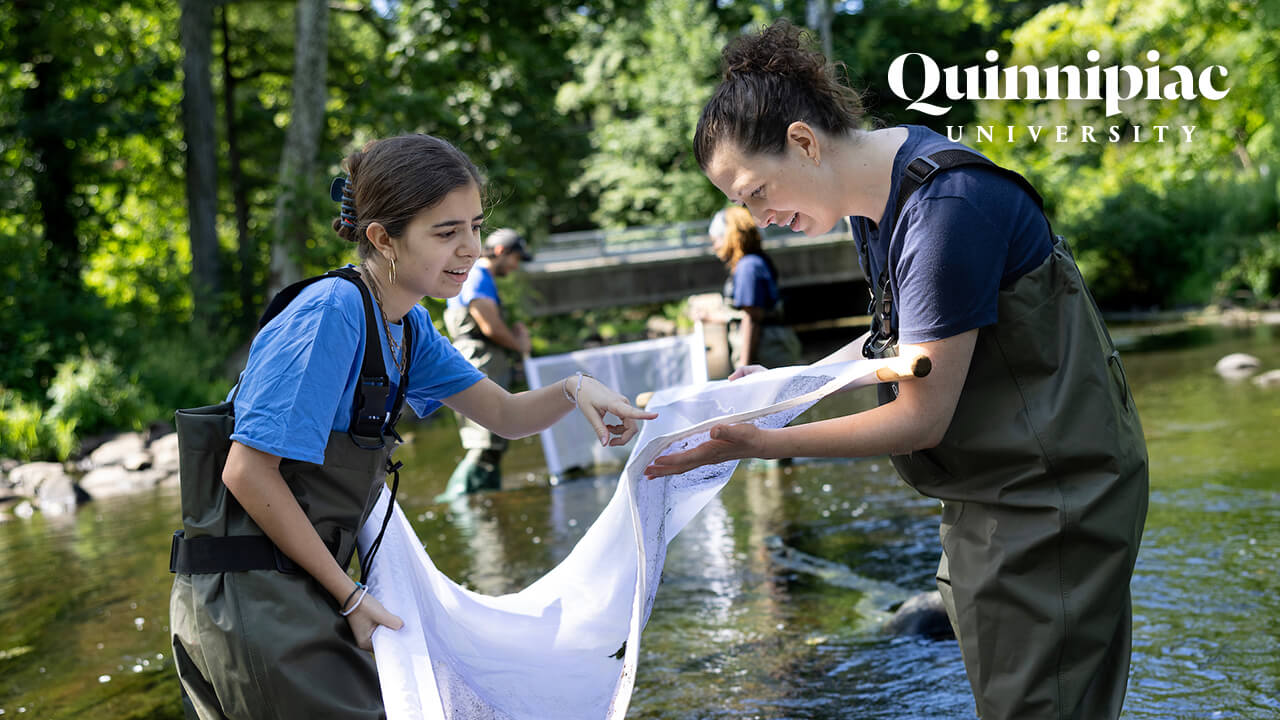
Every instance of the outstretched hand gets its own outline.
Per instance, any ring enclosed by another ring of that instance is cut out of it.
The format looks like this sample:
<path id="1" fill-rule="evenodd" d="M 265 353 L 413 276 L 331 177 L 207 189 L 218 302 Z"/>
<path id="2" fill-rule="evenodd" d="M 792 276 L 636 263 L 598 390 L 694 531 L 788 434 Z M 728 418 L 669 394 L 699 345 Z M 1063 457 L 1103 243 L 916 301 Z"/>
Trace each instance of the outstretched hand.
<path id="1" fill-rule="evenodd" d="M 710 440 L 690 450 L 658 457 L 643 471 L 646 477 L 652 478 L 683 473 L 698 467 L 738 459 L 761 456 L 765 431 L 747 422 L 727 425 L 716 425 L 710 430 Z"/>
<path id="2" fill-rule="evenodd" d="M 398 617 L 385 609 L 379 601 L 370 593 L 366 593 L 358 608 L 346 617 L 359 648 L 368 651 L 373 651 L 372 635 L 378 626 L 385 626 L 393 630 L 399 630 L 403 625 L 403 621 Z"/>
<path id="3" fill-rule="evenodd" d="M 733 381 L 754 373 L 767 370 L 764 366 L 756 364 L 751 364 L 737 368 L 728 378 L 729 381 Z"/>
<path id="4" fill-rule="evenodd" d="M 630 441 L 639 430 L 638 420 L 646 420 L 658 417 L 657 413 L 647 412 L 634 407 L 625 397 L 592 378 L 584 376 L 581 383 L 577 388 L 577 406 L 592 427 L 603 446 L 621 446 Z M 605 422 L 608 415 L 616 417 L 620 422 L 616 424 L 609 424 Z"/>

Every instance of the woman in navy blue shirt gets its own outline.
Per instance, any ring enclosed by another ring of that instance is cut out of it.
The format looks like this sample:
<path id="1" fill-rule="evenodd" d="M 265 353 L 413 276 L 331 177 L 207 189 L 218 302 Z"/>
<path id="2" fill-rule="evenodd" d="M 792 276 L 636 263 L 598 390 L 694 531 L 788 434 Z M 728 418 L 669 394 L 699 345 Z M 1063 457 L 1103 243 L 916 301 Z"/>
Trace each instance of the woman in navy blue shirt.
<path id="1" fill-rule="evenodd" d="M 741 318 L 732 322 L 729 335 L 731 355 L 734 368 L 757 364 L 769 367 L 776 367 L 798 363 L 800 359 L 800 343 L 794 332 L 783 323 L 784 314 L 776 267 L 763 248 L 760 233 L 749 212 L 738 206 L 718 212 L 709 230 L 715 253 L 725 264 L 730 273 L 725 285 L 724 295 L 729 304 L 742 313 Z"/>
<path id="2" fill-rule="evenodd" d="M 799 30 L 782 21 L 758 34 L 740 37 L 724 51 L 722 81 L 703 110 L 694 138 L 695 155 L 706 176 L 732 201 L 742 204 L 761 226 L 775 224 L 816 237 L 848 215 L 852 220 L 856 248 L 877 301 L 874 331 L 862 351 L 870 357 L 924 353 L 934 361 L 931 375 L 881 389 L 878 408 L 795 427 L 761 429 L 747 423 L 714 427 L 708 443 L 659 459 L 645 471 L 652 476 L 684 472 L 697 466 L 748 457 L 890 455 L 902 478 L 920 492 L 943 501 L 938 587 L 957 635 L 980 717 L 986 720 L 1093 720 L 1119 717 L 1128 677 L 1132 615 L 1129 588 L 1146 514 L 1148 481 L 1145 441 L 1120 359 L 1064 240 L 1053 237 L 1036 191 L 1021 177 L 923 127 L 864 130 L 858 97 L 828 59 L 804 46 Z"/>

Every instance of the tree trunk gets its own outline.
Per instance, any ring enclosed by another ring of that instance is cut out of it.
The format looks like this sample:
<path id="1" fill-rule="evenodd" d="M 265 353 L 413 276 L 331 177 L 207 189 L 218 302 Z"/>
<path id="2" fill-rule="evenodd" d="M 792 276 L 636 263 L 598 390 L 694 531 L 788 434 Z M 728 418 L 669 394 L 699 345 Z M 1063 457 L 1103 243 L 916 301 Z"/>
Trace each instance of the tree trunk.
<path id="1" fill-rule="evenodd" d="M 223 108 L 226 127 L 227 155 L 229 179 L 234 206 L 237 232 L 237 246 L 240 312 L 241 323 L 249 328 L 257 315 L 258 305 L 254 281 L 258 264 L 258 245 L 249 231 L 248 220 L 249 211 L 247 193 L 243 177 L 235 102 L 236 78 L 231 63 L 231 42 L 228 17 L 229 5 L 223 4 L 220 17 L 222 38 Z"/>
<path id="2" fill-rule="evenodd" d="M 213 12 L 213 0 L 181 0 L 180 33 L 183 50 L 184 92 L 182 105 L 186 151 L 186 190 L 188 205 L 190 244 L 192 256 L 192 287 L 195 316 L 208 322 L 217 315 L 220 286 L 219 251 L 216 228 L 217 186 L 216 136 L 214 126 L 216 116 L 211 77 Z"/>
<path id="3" fill-rule="evenodd" d="M 325 115 L 326 88 L 328 0 L 298 0 L 292 114 L 286 133 L 278 178 L 280 190 L 275 207 L 269 295 L 300 278 L 301 274 L 295 254 L 304 246 L 308 226 L 303 199 L 310 193 L 322 192 L 324 188 L 312 187 L 316 156 Z"/>
<path id="4" fill-rule="evenodd" d="M 21 101 L 22 121 L 19 125 L 29 144 L 28 152 L 34 161 L 32 176 L 34 195 L 39 207 L 47 256 L 47 267 L 40 272 L 56 279 L 69 294 L 68 301 L 75 302 L 80 288 L 81 252 L 77 218 L 71 207 L 76 188 L 75 172 L 76 158 L 62 132 L 67 110 L 63 105 L 63 82 L 69 66 L 57 52 L 48 52 L 49 26 L 59 20 L 49 3 L 20 1 L 15 4 L 16 18 L 14 37 L 18 57 L 29 63 L 35 81 L 23 93 Z"/>
<path id="5" fill-rule="evenodd" d="M 806 18 L 809 29 L 815 32 L 820 39 L 824 55 L 830 60 L 833 60 L 832 22 L 834 13 L 833 0 L 807 0 L 807 9 Z"/>

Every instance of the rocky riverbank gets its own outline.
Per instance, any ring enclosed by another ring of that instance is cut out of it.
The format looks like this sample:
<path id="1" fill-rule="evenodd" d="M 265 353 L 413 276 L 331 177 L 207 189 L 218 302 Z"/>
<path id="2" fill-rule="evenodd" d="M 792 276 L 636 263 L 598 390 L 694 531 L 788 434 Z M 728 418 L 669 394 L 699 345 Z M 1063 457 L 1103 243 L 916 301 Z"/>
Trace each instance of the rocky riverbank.
<path id="1" fill-rule="evenodd" d="M 91 449 L 86 445 L 78 459 L 64 463 L 50 462 L 21 463 L 8 459 L 0 461 L 0 521 L 29 517 L 37 511 L 47 515 L 61 515 L 74 511 L 76 506 L 94 499 L 177 485 L 179 468 L 177 435 L 169 429 L 155 433 L 128 432 L 112 436 Z"/>

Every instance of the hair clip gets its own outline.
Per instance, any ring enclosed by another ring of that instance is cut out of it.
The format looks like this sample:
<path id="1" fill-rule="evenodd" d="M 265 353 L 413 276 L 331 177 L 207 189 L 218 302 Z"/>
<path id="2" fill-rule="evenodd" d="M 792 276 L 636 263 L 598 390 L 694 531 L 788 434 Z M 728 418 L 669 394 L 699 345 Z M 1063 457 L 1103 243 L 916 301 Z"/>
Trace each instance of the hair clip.
<path id="1" fill-rule="evenodd" d="M 353 184 L 346 178 L 341 176 L 333 179 L 330 188 L 330 195 L 332 200 L 341 203 L 340 210 L 340 221 L 343 226 L 355 228 L 357 217 L 355 209 Z"/>

